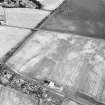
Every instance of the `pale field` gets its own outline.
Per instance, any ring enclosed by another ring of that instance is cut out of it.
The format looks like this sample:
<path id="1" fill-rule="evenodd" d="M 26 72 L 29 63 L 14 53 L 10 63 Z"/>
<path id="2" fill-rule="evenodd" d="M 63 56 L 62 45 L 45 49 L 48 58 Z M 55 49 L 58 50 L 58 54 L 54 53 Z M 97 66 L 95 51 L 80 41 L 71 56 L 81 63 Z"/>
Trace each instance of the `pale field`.
<path id="1" fill-rule="evenodd" d="M 11 8 L 13 9 L 9 8 L 5 8 L 4 11 L 5 9 L 6 23 L 4 23 L 10 26 L 13 26 L 27 28 L 35 28 L 45 17 L 49 15 L 50 12 L 36 9 L 21 8 Z"/>
<path id="2" fill-rule="evenodd" d="M 72 101 L 69 99 L 65 101 L 61 104 L 64 105 L 81 105 L 77 103 L 73 101 Z"/>
<path id="3" fill-rule="evenodd" d="M 16 47 L 16 44 L 20 42 L 23 38 L 30 34 L 30 30 L 17 28 L 2 26 L 0 26 L 0 58 L 2 58 L 9 50 L 10 52 L 10 49 L 14 47 L 15 45 Z"/>
<path id="4" fill-rule="evenodd" d="M 88 95 L 98 100 L 98 101 L 102 100 L 102 102 L 104 102 L 104 98 L 103 92 L 105 83 L 104 78 L 105 80 L 105 58 L 104 60 L 105 54 L 105 41 L 103 40 L 85 37 L 80 36 L 71 34 L 66 34 L 54 32 L 44 31 L 40 31 L 36 33 L 35 34 L 20 50 L 16 52 L 16 54 L 9 59 L 7 63 L 12 69 L 19 73 L 20 73 L 25 76 L 31 78 L 35 78 L 43 80 L 44 79 L 50 79 L 61 85 L 65 87 L 68 87 L 69 90 L 74 91 L 74 92 L 79 91 Z"/>
<path id="5" fill-rule="evenodd" d="M 26 94 L 23 94 L 11 89 L 9 89 L 0 85 L 0 105 L 37 105 L 37 100 L 34 100 L 30 98 L 31 97 L 24 95 Z"/>

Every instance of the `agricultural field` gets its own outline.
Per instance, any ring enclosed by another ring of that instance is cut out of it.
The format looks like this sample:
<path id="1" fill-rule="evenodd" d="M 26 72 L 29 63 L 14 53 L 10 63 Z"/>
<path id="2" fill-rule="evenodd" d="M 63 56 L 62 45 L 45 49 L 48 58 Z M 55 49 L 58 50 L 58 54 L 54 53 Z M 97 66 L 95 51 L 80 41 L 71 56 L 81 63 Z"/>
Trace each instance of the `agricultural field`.
<path id="1" fill-rule="evenodd" d="M 0 105 L 105 105 L 105 6 L 104 1 L 96 0 L 16 0 L 2 0 L 0 3 Z"/>

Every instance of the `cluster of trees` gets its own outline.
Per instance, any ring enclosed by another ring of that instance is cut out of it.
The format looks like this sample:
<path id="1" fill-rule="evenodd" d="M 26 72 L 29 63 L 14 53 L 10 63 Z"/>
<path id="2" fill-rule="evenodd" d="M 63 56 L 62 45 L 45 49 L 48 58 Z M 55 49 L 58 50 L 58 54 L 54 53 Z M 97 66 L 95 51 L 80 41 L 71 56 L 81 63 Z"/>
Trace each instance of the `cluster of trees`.
<path id="1" fill-rule="evenodd" d="M 3 7 L 11 8 L 15 7 L 26 8 L 34 8 L 38 9 L 42 8 L 42 4 L 38 1 L 36 0 L 2 0 L 0 1 Z"/>

